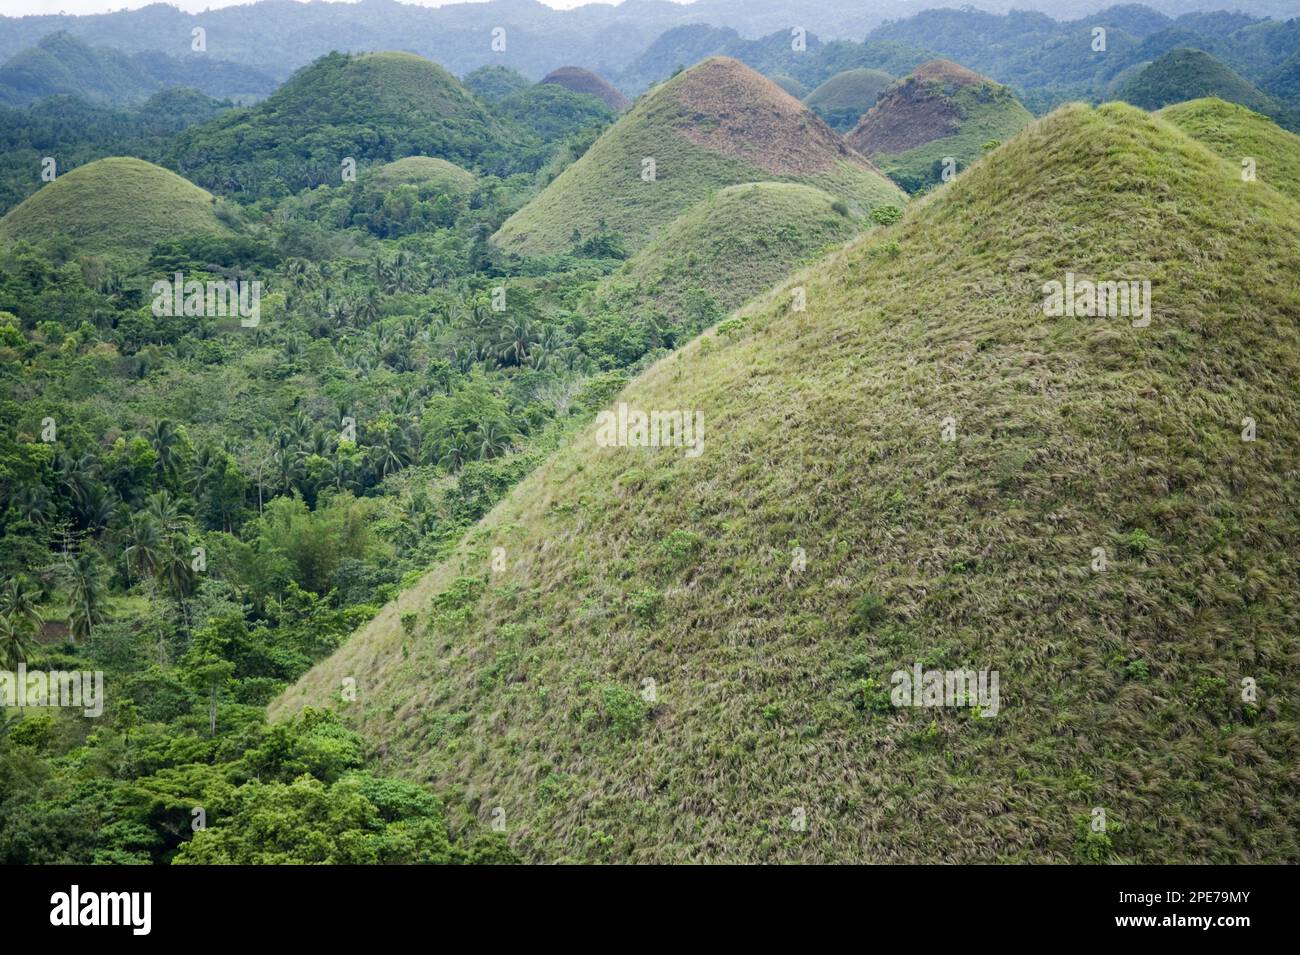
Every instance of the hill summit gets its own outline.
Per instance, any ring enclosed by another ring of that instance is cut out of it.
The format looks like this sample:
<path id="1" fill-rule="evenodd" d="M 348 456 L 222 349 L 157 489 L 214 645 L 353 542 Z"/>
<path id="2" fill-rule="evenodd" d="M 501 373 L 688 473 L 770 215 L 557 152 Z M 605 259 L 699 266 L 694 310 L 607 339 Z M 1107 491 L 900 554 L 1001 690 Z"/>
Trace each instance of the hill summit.
<path id="1" fill-rule="evenodd" d="M 634 252 L 685 209 L 727 185 L 770 180 L 801 182 L 818 187 L 861 212 L 885 203 L 902 204 L 903 196 L 866 159 L 851 150 L 821 119 L 766 78 L 736 60 L 716 56 L 676 76 L 647 93 L 575 163 L 501 227 L 493 240 L 506 251 L 530 255 L 562 252 L 602 232 L 618 233 Z"/>
<path id="2" fill-rule="evenodd" d="M 617 112 L 625 110 L 629 104 L 625 96 L 605 80 L 590 70 L 574 66 L 566 66 L 554 70 L 541 80 L 541 84 L 550 84 L 557 85 L 576 93 L 593 95 L 599 98 L 608 106 Z"/>
<path id="3" fill-rule="evenodd" d="M 251 108 L 233 111 L 181 135 L 171 164 L 201 184 L 225 192 L 285 194 L 323 183 L 336 184 L 342 181 L 340 165 L 348 157 L 359 165 L 421 155 L 442 158 L 465 167 L 500 160 L 515 137 L 455 77 L 436 64 L 414 54 L 385 52 L 352 55 L 331 53 L 302 70 L 266 100 Z"/>
<path id="4" fill-rule="evenodd" d="M 597 421 L 515 488 L 448 559 L 362 628 L 272 706 L 277 719 L 306 706 L 337 706 L 394 772 L 432 783 L 483 821 L 503 812 L 508 840 L 525 858 L 550 861 L 1283 863 L 1297 859 L 1298 658 L 1295 649 L 1300 523 L 1294 471 L 1300 456 L 1300 205 L 1158 118 L 1127 105 L 1068 106 L 1035 123 L 889 228 L 870 232 L 639 376 Z M 1149 282 L 1150 323 L 1138 298 L 1104 315 L 1051 307 L 1055 285 Z M 660 423 L 691 420 L 693 441 L 651 447 L 643 418 L 656 409 Z"/>
<path id="5" fill-rule="evenodd" d="M 1281 128 L 1269 119 L 1243 106 L 1215 98 L 1206 98 L 1179 103 L 1165 108 L 1158 114 L 1258 181 L 1265 183 L 1300 202 L 1300 136 Z"/>
<path id="6" fill-rule="evenodd" d="M 227 234 L 230 230 L 216 217 L 214 196 L 171 171 L 136 158 L 115 157 L 96 160 L 61 175 L 13 209 L 0 222 L 0 240 L 40 242 L 55 236 L 70 236 L 78 252 L 100 254 L 120 260 L 143 259 L 157 241 L 198 234 Z"/>
<path id="7" fill-rule="evenodd" d="M 1126 81 L 1117 92 L 1116 98 L 1148 110 L 1153 110 L 1184 101 L 1212 97 L 1242 105 L 1261 113 L 1276 113 L 1279 105 L 1270 97 L 1210 54 L 1194 49 L 1180 48 L 1171 51 L 1157 59 Z"/>
<path id="8" fill-rule="evenodd" d="M 1032 120 L 1032 116 L 1008 88 L 955 63 L 943 59 L 929 61 L 889 87 L 849 134 L 847 141 L 910 192 L 941 181 L 945 159 L 952 157 L 954 173 L 982 156 L 986 145 L 1008 138 Z"/>
<path id="9" fill-rule="evenodd" d="M 837 207 L 832 196 L 814 187 L 794 183 L 762 182 L 725 187 L 683 213 L 597 288 L 594 307 L 673 330 L 676 341 L 684 341 L 755 295 L 770 288 L 800 264 L 843 242 L 865 225 Z"/>

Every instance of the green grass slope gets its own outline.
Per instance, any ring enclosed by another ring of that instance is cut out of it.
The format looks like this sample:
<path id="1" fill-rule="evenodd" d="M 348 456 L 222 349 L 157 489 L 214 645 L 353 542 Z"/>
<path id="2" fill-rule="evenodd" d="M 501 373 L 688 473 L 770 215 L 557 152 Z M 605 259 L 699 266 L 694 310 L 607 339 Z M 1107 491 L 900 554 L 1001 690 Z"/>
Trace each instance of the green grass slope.
<path id="1" fill-rule="evenodd" d="M 1163 55 L 1125 83 L 1117 92 L 1115 98 L 1149 110 L 1154 110 L 1183 101 L 1213 97 L 1242 105 L 1258 112 L 1270 113 L 1279 110 L 1276 101 L 1212 56 L 1200 50 L 1179 48 Z"/>
<path id="2" fill-rule="evenodd" d="M 559 253 L 603 231 L 621 234 L 630 252 L 638 249 L 685 210 L 724 186 L 757 181 L 789 181 L 810 184 L 850 203 L 858 213 L 884 203 L 903 204 L 900 192 L 811 112 L 765 78 L 734 59 L 714 57 L 678 75 L 642 97 L 572 165 L 502 226 L 493 239 L 505 251 L 526 255 Z M 655 181 L 642 179 L 645 159 L 655 160 Z"/>
<path id="3" fill-rule="evenodd" d="M 385 186 L 434 184 L 440 191 L 463 193 L 471 191 L 475 186 L 476 178 L 472 173 L 448 161 L 435 157 L 411 156 L 381 166 L 368 173 L 375 181 Z"/>
<path id="4" fill-rule="evenodd" d="M 840 131 L 851 130 L 893 81 L 893 77 L 883 71 L 864 68 L 856 68 L 839 73 L 824 82 L 804 98 L 803 102 L 832 127 Z"/>
<path id="5" fill-rule="evenodd" d="M 1296 200 L 1300 200 L 1300 136 L 1282 129 L 1269 119 L 1245 107 L 1213 98 L 1207 98 L 1181 103 L 1164 108 L 1158 115 L 1172 123 L 1228 161 L 1239 166 L 1247 156 L 1254 160 L 1256 181 L 1266 183 Z"/>
<path id="6" fill-rule="evenodd" d="M 433 785 L 485 819 L 501 806 L 510 842 L 530 859 L 600 861 L 1297 862 L 1300 570 L 1296 461 L 1300 459 L 1300 205 L 1263 183 L 1243 184 L 1236 168 L 1165 121 L 1122 104 L 1065 107 L 1031 127 L 888 229 L 874 232 L 790 281 L 806 289 L 807 312 L 791 313 L 789 287 L 747 306 L 742 330 L 706 335 L 649 369 L 618 398 L 633 408 L 698 411 L 704 422 L 704 453 L 598 446 L 591 427 L 518 486 L 457 551 L 273 704 L 279 718 L 306 704 L 339 706 L 392 770 Z M 991 719 L 953 708 L 891 706 L 891 673 L 917 665 L 999 671 L 1000 711 Z M 1152 280 L 1153 320 L 1044 317 L 1042 284 L 1069 271 L 1097 278 Z M 1257 441 L 1242 441 L 1243 417 L 1257 421 Z M 346 678 L 355 680 L 356 702 L 338 702 Z M 1243 680 L 1255 681 L 1255 703 L 1243 702 Z"/>
<path id="7" fill-rule="evenodd" d="M 181 134 L 170 165 L 200 184 L 228 193 L 283 194 L 323 183 L 339 184 L 342 159 L 352 157 L 358 165 L 416 155 L 436 156 L 469 168 L 502 161 L 518 137 L 498 120 L 456 79 L 436 64 L 412 54 L 387 52 L 352 55 L 331 53 L 303 69 L 265 101 L 253 107 L 235 111 Z"/>
<path id="8" fill-rule="evenodd" d="M 848 135 L 848 142 L 910 193 L 941 182 L 945 159 L 951 156 L 958 172 L 982 156 L 989 146 L 1007 140 L 1034 118 L 1008 88 L 947 60 L 929 61 L 890 87 Z"/>
<path id="9" fill-rule="evenodd" d="M 787 276 L 792 270 L 831 246 L 845 241 L 863 226 L 832 196 L 814 187 L 790 183 L 756 183 L 727 187 L 693 207 L 668 226 L 596 289 L 593 305 L 597 309 L 677 328 L 678 341 L 702 331 L 702 327 Z"/>
<path id="10" fill-rule="evenodd" d="M 39 190 L 0 219 L 0 242 L 26 240 L 38 243 L 54 237 L 70 239 L 79 253 L 99 254 L 124 261 L 144 259 L 157 241 L 197 234 L 227 234 L 230 230 L 216 217 L 214 196 L 171 171 L 135 158 L 116 157 L 98 160 L 72 170 Z"/>

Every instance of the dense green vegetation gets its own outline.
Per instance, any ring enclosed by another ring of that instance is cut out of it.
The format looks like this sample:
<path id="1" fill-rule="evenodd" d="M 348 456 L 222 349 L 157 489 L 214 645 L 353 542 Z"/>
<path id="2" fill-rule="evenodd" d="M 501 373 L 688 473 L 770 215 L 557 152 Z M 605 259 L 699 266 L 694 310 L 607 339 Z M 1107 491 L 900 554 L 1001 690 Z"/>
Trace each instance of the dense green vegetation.
<path id="1" fill-rule="evenodd" d="M 663 349 L 665 337 L 649 326 L 632 336 L 591 322 L 575 303 L 622 260 L 606 251 L 507 268 L 485 240 L 528 195 L 589 144 L 597 126 L 552 144 L 537 175 L 478 176 L 443 159 L 420 155 L 358 167 L 356 179 L 230 208 L 174 173 L 134 158 L 101 159 L 60 175 L 0 222 L 0 552 L 0 645 L 6 667 L 103 670 L 108 704 L 100 720 L 48 709 L 6 710 L 0 729 L 0 859 L 11 862 L 502 861 L 511 853 L 462 807 L 447 817 L 424 789 L 372 778 L 359 740 L 323 715 L 289 727 L 266 727 L 263 706 L 453 543 L 562 437 L 604 403 L 631 369 Z M 190 280 L 260 282 L 260 324 L 244 328 L 236 317 L 153 315 L 151 285 L 180 271 Z M 566 92 L 557 88 L 556 124 L 568 123 Z M 207 812 L 207 830 L 191 828 L 193 807 Z"/>
<path id="2" fill-rule="evenodd" d="M 916 203 L 783 87 L 799 91 L 842 127 L 869 85 L 927 60 L 909 26 L 890 23 L 866 42 L 808 40 L 799 51 L 780 22 L 745 32 L 697 24 L 654 37 L 686 13 L 654 4 L 572 16 L 652 18 L 654 30 L 611 29 L 589 61 L 631 93 L 662 79 L 629 110 L 595 73 L 558 65 L 511 19 L 511 52 L 463 79 L 412 53 L 328 54 L 244 109 L 178 85 L 227 82 L 228 62 L 95 48 L 67 35 L 13 45 L 30 24 L 0 18 L 0 101 L 0 140 L 0 668 L 101 672 L 104 712 L 33 706 L 0 710 L 0 862 L 145 864 L 586 861 L 1296 861 L 1295 587 L 1294 419 L 1299 408 L 1300 140 L 1245 107 L 1202 99 L 1148 115 L 1129 106 L 1069 107 L 1035 124 L 1010 90 L 950 63 L 890 88 L 897 119 L 877 156 Z M 1260 88 L 1284 89 L 1291 27 L 1230 13 L 1170 18 L 1129 6 L 1107 12 L 1120 71 L 1073 57 L 1085 24 L 957 11 L 915 18 L 945 47 L 974 21 L 1044 102 L 1134 80 L 1179 37 L 1224 37 Z M 1000 718 L 890 706 L 889 672 L 916 663 L 1000 669 L 1004 710 Z M 1152 279 L 1155 321 L 1045 319 L 1038 290 L 1064 273 Z M 372 23 L 370 9 L 330 8 L 332 26 L 286 34 L 283 23 L 323 23 L 318 5 L 287 5 L 264 36 L 218 28 L 257 21 L 258 9 L 209 11 L 216 48 L 243 62 L 276 41 L 281 77 L 340 23 Z M 591 419 L 619 403 L 702 416 L 700 453 L 600 446 Z M 384 3 L 418 48 L 455 45 L 457 71 L 482 64 L 484 31 L 422 36 L 430 17 L 478 24 L 483 4 L 428 10 Z M 179 274 L 200 286 L 258 288 L 259 317 L 155 309 L 156 285 Z M 189 18 L 159 4 L 132 15 L 183 38 Z M 515 3 L 520 20 L 546 25 L 553 10 Z M 971 168 L 939 186 L 939 158 Z M 842 0 L 844 31 L 864 15 Z M 84 21 L 91 39 L 116 15 Z M 1113 824 L 1088 829 L 1097 805 Z"/>
<path id="3" fill-rule="evenodd" d="M 303 70 L 260 105 L 230 112 L 214 122 L 184 132 L 167 163 L 197 184 L 239 199 L 280 198 L 321 184 L 342 182 L 342 162 L 350 157 L 358 164 L 389 161 L 410 155 L 432 155 L 469 168 L 501 174 L 537 167 L 542 154 L 539 143 L 530 151 L 523 133 L 505 125 L 440 66 L 411 54 L 379 53 L 359 55 L 330 54 Z"/>
<path id="4" fill-rule="evenodd" d="M 519 126 L 530 131 L 543 142 L 549 143 L 576 135 L 589 128 L 602 128 L 615 118 L 616 112 L 596 96 L 572 91 L 555 84 L 539 84 L 503 97 L 496 105 L 496 111 Z"/>
<path id="5" fill-rule="evenodd" d="M 255 97 L 269 93 L 276 86 L 273 78 L 260 71 L 213 57 L 192 57 L 182 60 L 160 53 L 129 55 L 110 48 L 92 48 L 64 31 L 46 36 L 35 46 L 17 54 L 0 64 L 0 106 L 23 106 L 52 95 L 73 95 L 92 102 L 117 105 L 138 105 L 165 88 L 192 87 L 214 97 Z"/>
<path id="6" fill-rule="evenodd" d="M 515 70 L 499 65 L 488 65 L 477 69 L 465 75 L 462 79 L 463 84 L 475 95 L 486 102 L 493 103 L 503 99 L 512 94 L 526 89 L 533 85 L 532 81 Z"/>
<path id="7" fill-rule="evenodd" d="M 169 149 L 172 136 L 187 126 L 214 118 L 233 104 L 212 99 L 192 90 L 174 89 L 157 93 L 139 108 L 123 109 L 97 106 L 69 96 L 51 96 L 23 109 L 0 108 L 0 181 L 0 215 L 9 210 L 44 184 L 40 174 L 46 157 L 56 159 L 55 173 L 62 174 L 93 160 L 111 156 L 132 156 L 158 163 Z"/>
<path id="8" fill-rule="evenodd" d="M 1296 860 L 1297 661 L 1293 649 L 1300 514 L 1293 505 L 1300 375 L 1300 205 L 1158 118 L 1118 104 L 1068 107 L 1025 130 L 903 217 L 808 270 L 639 377 L 618 399 L 634 408 L 696 410 L 704 421 L 704 453 L 599 446 L 588 427 L 528 478 L 444 561 L 272 705 L 277 718 L 332 698 L 343 675 L 358 675 L 359 694 L 338 712 L 377 747 L 390 771 L 486 794 L 505 809 L 512 845 L 527 860 L 1281 862 Z M 913 666 L 1000 670 L 1002 711 L 993 719 L 965 710 L 890 706 L 890 673 Z M 1041 285 L 1066 273 L 1152 281 L 1153 322 L 1143 329 L 1126 318 L 1046 318 Z M 793 288 L 806 289 L 807 312 L 791 311 Z M 1258 422 L 1258 440 L 1242 441 L 1245 417 Z"/>

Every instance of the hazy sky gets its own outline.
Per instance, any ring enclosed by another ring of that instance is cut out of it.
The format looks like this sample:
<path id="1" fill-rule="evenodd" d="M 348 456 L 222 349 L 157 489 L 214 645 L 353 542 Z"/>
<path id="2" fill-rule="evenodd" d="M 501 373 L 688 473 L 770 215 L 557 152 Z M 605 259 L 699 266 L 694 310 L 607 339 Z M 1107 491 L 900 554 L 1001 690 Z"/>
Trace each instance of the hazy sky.
<path id="1" fill-rule="evenodd" d="M 66 13 L 71 14 L 101 13 L 128 8 L 137 8 L 159 0 L 0 0 L 0 14 L 11 16 Z M 239 4 L 247 4 L 252 0 L 162 0 L 189 12 L 194 12 Z M 540 0 L 548 5 L 557 8 L 571 8 L 594 0 Z M 438 6 L 452 2 L 473 2 L 473 0 L 401 0 L 401 2 L 416 3 L 427 6 Z M 623 0 L 597 0 L 606 3 L 619 3 Z"/>

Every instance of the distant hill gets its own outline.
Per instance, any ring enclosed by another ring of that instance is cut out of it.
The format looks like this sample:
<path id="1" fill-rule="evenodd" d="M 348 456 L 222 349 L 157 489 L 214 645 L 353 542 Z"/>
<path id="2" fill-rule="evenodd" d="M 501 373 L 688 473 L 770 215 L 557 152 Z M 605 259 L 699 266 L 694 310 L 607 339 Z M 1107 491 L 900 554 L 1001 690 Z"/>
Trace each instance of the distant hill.
<path id="1" fill-rule="evenodd" d="M 1160 117 L 1117 103 L 1067 106 L 1033 125 L 903 218 L 820 261 L 641 375 L 607 405 L 612 417 L 587 426 L 519 484 L 455 550 L 271 704 L 275 721 L 306 707 L 332 707 L 369 742 L 383 769 L 433 786 L 474 819 L 504 808 L 510 845 L 526 860 L 551 862 L 1280 864 L 1297 860 L 1295 593 L 1300 571 L 1295 471 L 1300 455 L 1300 341 L 1295 276 L 1300 273 L 1300 204 L 1269 187 L 1247 188 L 1227 162 Z M 1047 285 L 1085 280 L 1138 283 L 1139 295 L 1113 317 L 1052 313 Z M 638 415 L 670 421 L 674 410 L 700 428 L 690 447 L 649 447 Z M 985 705 L 937 700 L 930 690 L 967 672 L 985 679 Z M 1149 325 L 1143 325 L 1142 280 L 1151 281 Z M 793 287 L 803 288 L 806 312 L 791 311 Z M 1243 441 L 1243 417 L 1257 422 L 1257 440 Z M 355 680 L 356 698 L 339 702 L 343 680 Z"/>
<path id="2" fill-rule="evenodd" d="M 543 78 L 540 84 L 553 84 L 577 93 L 594 95 L 600 99 L 612 110 L 620 112 L 626 109 L 629 104 L 627 98 L 609 83 L 593 72 L 576 66 L 566 66 L 553 71 Z"/>
<path id="3" fill-rule="evenodd" d="M 806 97 L 809 91 L 805 85 L 793 77 L 783 73 L 775 73 L 768 76 L 772 82 L 794 98 L 802 100 Z"/>
<path id="4" fill-rule="evenodd" d="M 1030 110 L 1040 114 L 1065 101 L 1099 99 L 1111 93 L 1118 77 L 1179 47 L 1204 50 L 1262 89 L 1300 47 L 1300 10 L 1268 9 L 1253 3 L 1239 4 L 1250 12 L 1193 11 L 1172 17 L 1143 5 L 1128 4 L 1092 11 L 1071 19 L 1020 8 L 1001 15 L 968 7 L 926 10 L 876 27 L 867 35 L 867 43 L 886 41 L 933 50 L 935 54 L 960 63 L 1011 87 Z M 1105 50 L 1093 50 L 1095 28 L 1105 29 Z"/>
<path id="5" fill-rule="evenodd" d="M 815 112 L 833 128 L 842 131 L 851 130 L 893 81 L 893 77 L 883 71 L 864 68 L 857 68 L 839 73 L 824 82 L 804 98 L 804 103 Z"/>
<path id="6" fill-rule="evenodd" d="M 167 169 L 133 158 L 116 157 L 97 160 L 59 176 L 0 219 L 0 242 L 26 240 L 39 243 L 54 237 L 71 239 L 77 253 L 91 253 L 126 262 L 143 260 L 156 242 L 198 234 L 226 234 L 231 231 L 215 214 L 216 197 Z"/>
<path id="7" fill-rule="evenodd" d="M 378 167 L 370 171 L 366 177 L 386 186 L 431 184 L 443 191 L 462 193 L 472 191 L 476 182 L 476 176 L 464 169 L 443 159 L 423 156 L 411 156 Z"/>
<path id="8" fill-rule="evenodd" d="M 1271 120 L 1242 106 L 1217 99 L 1199 99 L 1163 108 L 1157 115 L 1175 125 L 1225 159 L 1233 168 L 1233 174 L 1239 178 L 1244 158 L 1253 160 L 1257 182 L 1266 184 L 1300 202 L 1300 136 L 1282 129 Z"/>
<path id="9" fill-rule="evenodd" d="M 924 64 L 888 88 L 848 136 L 848 143 L 875 163 L 910 193 L 941 181 L 946 157 L 954 160 L 958 172 L 983 155 L 987 147 L 1011 137 L 1034 118 L 1009 89 L 950 61 L 937 60 Z"/>
<path id="10" fill-rule="evenodd" d="M 114 156 L 133 156 L 159 163 L 170 149 L 178 131 L 196 123 L 205 122 L 231 108 L 228 102 L 215 100 L 193 90 L 171 89 L 157 93 L 139 107 L 116 107 L 92 103 L 70 95 L 50 96 L 23 108 L 0 108 L 0 216 L 44 185 L 31 171 L 40 168 L 44 157 L 56 158 L 58 171 L 64 173 L 93 160 Z"/>
<path id="11" fill-rule="evenodd" d="M 1280 107 L 1277 102 L 1214 57 L 1200 50 L 1190 49 L 1176 49 L 1157 59 L 1126 82 L 1116 93 L 1116 98 L 1148 110 L 1155 110 L 1171 104 L 1200 98 L 1213 97 L 1240 104 L 1258 112 L 1276 113 Z"/>
<path id="12" fill-rule="evenodd" d="M 558 84 L 540 83 L 510 94 L 492 105 L 494 112 L 513 124 L 534 134 L 544 143 L 552 143 L 592 127 L 604 127 L 616 117 L 617 111 L 607 105 L 601 97 L 590 93 L 576 92 Z"/>
<path id="13" fill-rule="evenodd" d="M 319 184 L 341 182 L 341 162 L 348 157 L 358 162 L 390 161 L 409 155 L 437 156 L 468 168 L 508 169 L 517 159 L 518 135 L 494 116 L 454 77 L 438 65 L 406 52 L 352 55 L 330 54 L 302 71 L 263 102 L 251 108 L 231 112 L 210 123 L 186 131 L 179 138 L 169 164 L 199 184 L 227 194 L 248 196 L 281 195 Z"/>
<path id="14" fill-rule="evenodd" d="M 532 86 L 533 82 L 521 73 L 508 67 L 497 65 L 488 65 L 475 70 L 462 77 L 462 83 L 475 95 L 486 102 L 496 102 L 512 94 L 526 89 Z"/>
<path id="15" fill-rule="evenodd" d="M 812 113 L 765 78 L 735 60 L 720 57 L 707 60 L 647 93 L 576 162 L 500 228 L 493 240 L 505 251 L 528 255 L 560 253 L 603 232 L 618 234 L 633 253 L 686 209 L 725 186 L 746 182 L 777 180 L 811 184 L 847 202 L 857 213 L 883 203 L 902 204 L 899 191 Z"/>
<path id="16" fill-rule="evenodd" d="M 18 53 L 0 65 L 0 105 L 22 106 L 51 95 L 66 94 L 79 96 L 91 102 L 119 105 L 138 105 L 163 88 L 179 86 L 192 87 L 213 97 L 258 97 L 269 93 L 277 83 L 268 75 L 240 64 L 205 56 L 173 57 L 160 53 L 141 53 L 130 55 L 107 47 L 94 48 L 62 31 L 45 37 L 34 47 Z"/>
<path id="17" fill-rule="evenodd" d="M 671 223 L 600 286 L 595 295 L 595 308 L 676 329 L 675 337 L 680 342 L 789 274 L 794 268 L 831 245 L 841 243 L 864 226 L 830 195 L 814 187 L 793 183 L 764 182 L 726 187 L 693 207 Z"/>

